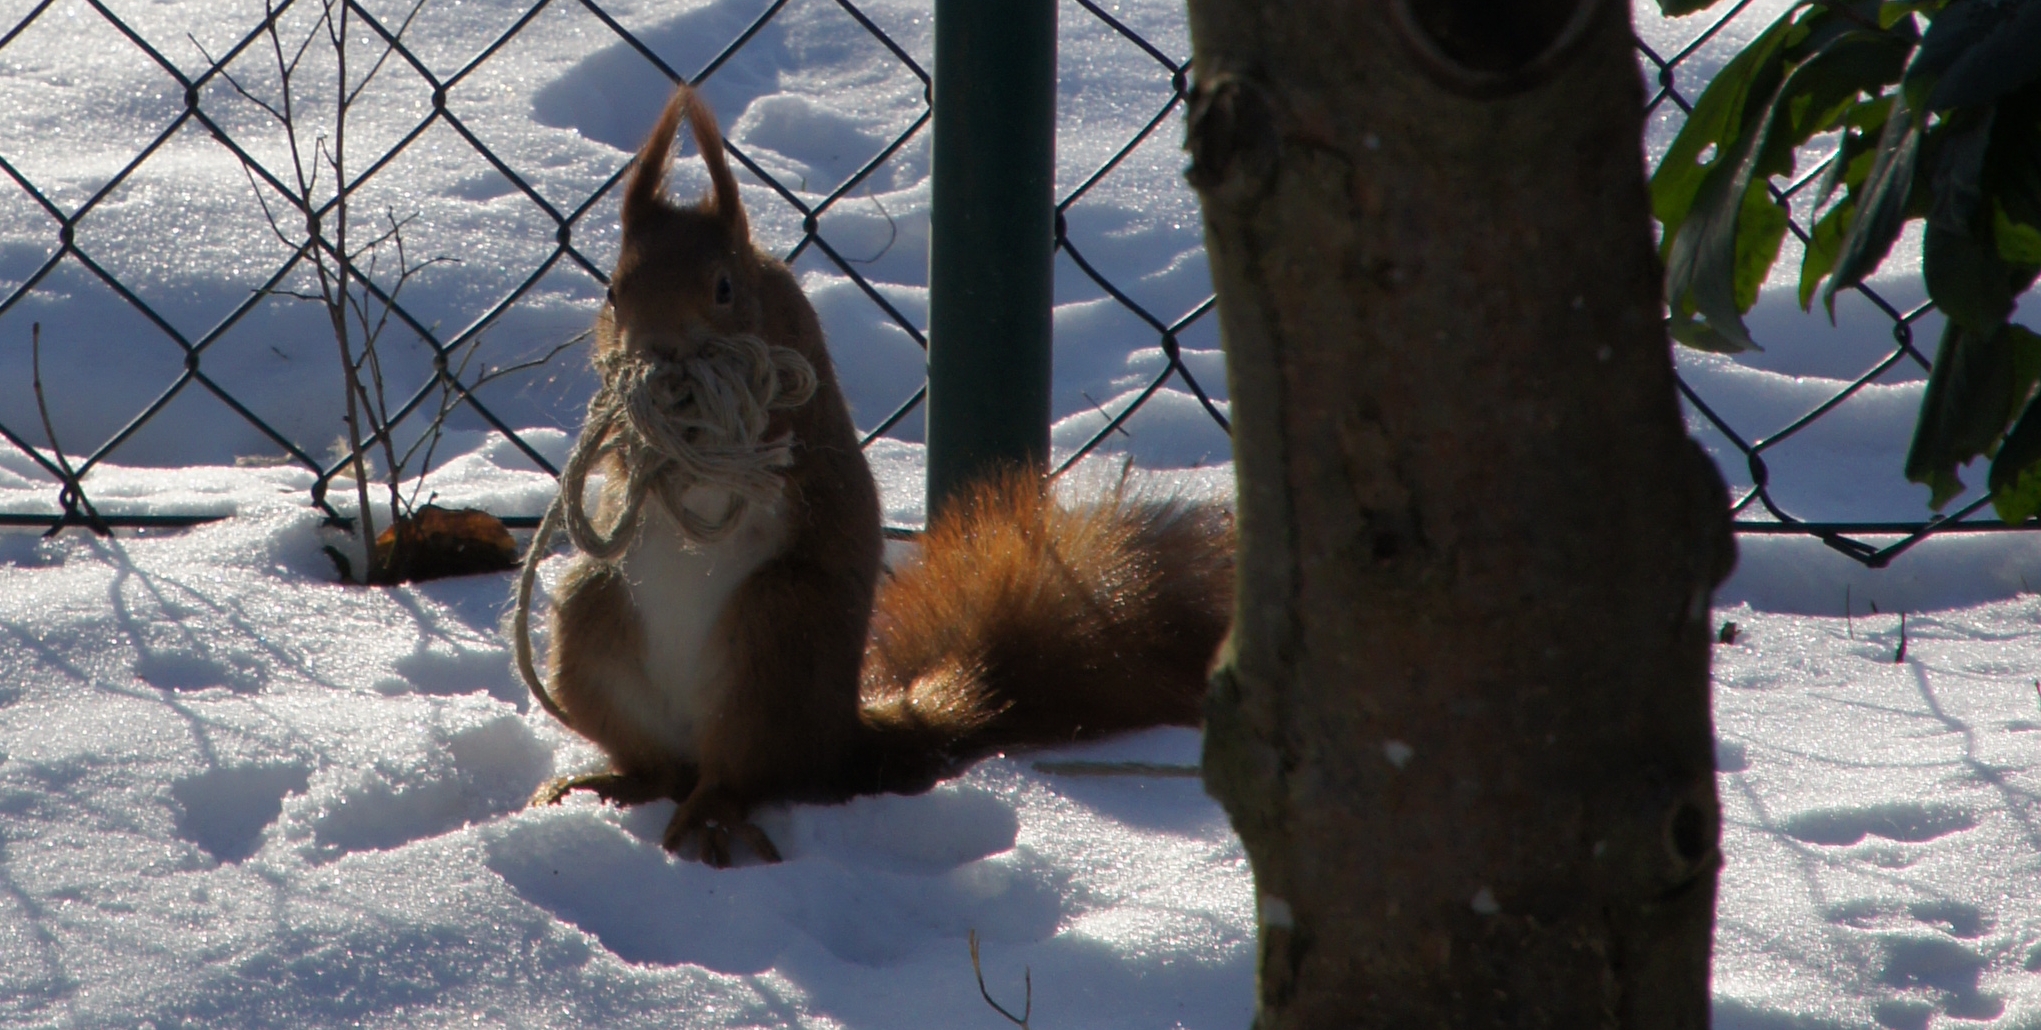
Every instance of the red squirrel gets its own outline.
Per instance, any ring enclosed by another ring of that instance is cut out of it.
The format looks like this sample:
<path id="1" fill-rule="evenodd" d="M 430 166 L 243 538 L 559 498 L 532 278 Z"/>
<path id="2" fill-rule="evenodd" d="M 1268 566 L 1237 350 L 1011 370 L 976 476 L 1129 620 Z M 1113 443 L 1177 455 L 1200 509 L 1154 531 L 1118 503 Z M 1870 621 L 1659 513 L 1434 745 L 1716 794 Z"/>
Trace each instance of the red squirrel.
<path id="1" fill-rule="evenodd" d="M 634 506 L 623 458 L 606 451 L 599 513 L 623 524 L 616 557 L 576 556 L 555 590 L 547 687 L 531 683 L 543 703 L 610 757 L 611 771 L 550 782 L 532 800 L 545 805 L 581 789 L 622 805 L 669 797 L 680 803 L 663 836 L 669 851 L 695 840 L 703 862 L 726 867 L 738 841 L 770 863 L 781 856 L 748 815 L 761 802 L 837 802 L 862 793 L 918 791 L 1001 748 L 1051 744 L 1154 725 L 1198 723 L 1208 666 L 1230 622 L 1233 549 L 1230 515 L 1214 505 L 1133 499 L 1123 485 L 1094 505 L 1067 509 L 1051 498 L 1038 471 L 991 476 L 944 505 L 922 538 L 917 559 L 884 573 L 879 499 L 813 309 L 787 266 L 755 247 L 715 120 L 698 93 L 680 86 L 642 147 L 623 196 L 621 251 L 594 335 L 597 366 L 641 355 L 677 361 L 717 341 L 756 338 L 813 381 L 782 390 L 800 403 L 778 403 L 745 440 L 770 459 L 740 504 L 712 478 L 671 486 Z M 663 195 L 670 150 L 681 121 L 689 123 L 712 183 L 699 202 L 683 206 Z M 520 665 L 534 678 L 526 643 Z M 577 485 L 560 503 L 580 504 Z"/>

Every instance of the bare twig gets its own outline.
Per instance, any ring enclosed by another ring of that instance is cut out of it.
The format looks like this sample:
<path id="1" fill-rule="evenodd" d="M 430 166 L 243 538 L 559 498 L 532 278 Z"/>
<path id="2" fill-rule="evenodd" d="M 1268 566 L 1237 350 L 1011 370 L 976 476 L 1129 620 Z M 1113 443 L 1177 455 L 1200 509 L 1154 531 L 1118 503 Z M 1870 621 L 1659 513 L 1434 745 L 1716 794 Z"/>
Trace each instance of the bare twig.
<path id="1" fill-rule="evenodd" d="M 40 323 L 36 322 L 32 324 L 32 385 L 42 423 L 63 483 L 63 499 L 68 510 L 74 502 L 84 509 L 87 526 L 96 534 L 103 537 L 111 535 L 111 531 L 89 500 L 84 491 L 78 475 L 69 462 L 56 437 L 40 378 Z M 49 530 L 46 536 L 55 536 L 63 527 L 64 523 L 60 522 Z"/>
<path id="2" fill-rule="evenodd" d="M 205 47 L 195 36 L 187 32 L 187 38 L 207 62 L 219 70 L 218 74 L 243 98 L 253 104 L 279 122 L 285 121 L 285 115 L 268 102 L 256 96 L 239 82 Z"/>
<path id="3" fill-rule="evenodd" d="M 546 365 L 564 351 L 588 338 L 592 331 L 584 330 L 552 348 L 540 357 L 495 369 L 485 366 L 474 381 L 456 390 L 467 370 L 468 364 L 479 351 L 479 345 L 470 346 L 455 369 L 450 374 L 453 384 L 443 383 L 438 409 L 427 430 L 405 453 L 401 461 L 407 468 L 421 446 L 426 448 L 415 487 L 406 507 L 414 511 L 417 506 L 417 492 L 422 489 L 425 472 L 430 468 L 433 455 L 444 432 L 445 422 L 460 399 L 463 392 L 470 393 L 499 378 Z"/>
<path id="4" fill-rule="evenodd" d="M 350 368 L 350 377 L 361 393 L 385 456 L 392 519 L 401 518 L 405 510 L 400 486 L 409 454 L 401 461 L 396 454 L 392 422 L 379 344 L 402 292 L 414 276 L 435 264 L 456 262 L 446 255 L 413 264 L 406 253 L 403 231 L 413 218 L 398 219 L 393 210 L 385 210 L 387 228 L 356 253 L 356 258 L 366 252 L 370 266 L 365 274 L 357 266 L 353 273 L 364 281 L 362 290 L 343 292 L 343 299 L 354 318 L 362 338 L 361 355 Z M 369 291 L 385 246 L 395 249 L 397 278 L 388 293 L 376 298 Z M 370 300 L 380 303 L 380 309 L 371 316 Z M 369 380 L 364 385 L 361 373 L 366 366 Z M 449 389 L 442 383 L 442 394 Z"/>
<path id="5" fill-rule="evenodd" d="M 1031 1015 L 1031 969 L 1024 967 L 1024 1009 L 1022 1015 L 1016 1017 L 992 998 L 986 988 L 980 964 L 978 935 L 973 928 L 967 936 L 973 969 L 982 997 L 988 1005 L 1009 1021 L 1025 1030 L 1029 1030 L 1028 1021 Z"/>
<path id="6" fill-rule="evenodd" d="M 352 92 L 347 94 L 345 101 L 351 104 L 376 77 L 395 50 L 394 40 L 401 40 L 424 5 L 425 0 L 417 0 L 394 32 L 390 34 L 392 42 L 386 47 L 365 76 L 361 79 Z"/>
<path id="7" fill-rule="evenodd" d="M 872 193 L 868 183 L 866 197 L 887 221 L 889 228 L 889 239 L 877 252 L 870 257 L 862 259 L 844 258 L 848 262 L 856 264 L 871 264 L 884 257 L 896 244 L 898 237 L 898 226 L 893 216 L 887 210 L 876 195 Z"/>
<path id="8" fill-rule="evenodd" d="M 1087 392 L 1081 391 L 1080 395 L 1093 407 L 1094 411 L 1107 420 L 1108 424 L 1113 423 L 1113 417 L 1105 411 L 1100 403 Z M 1114 430 L 1128 439 L 1132 439 L 1131 434 L 1122 425 L 1114 425 Z"/>
<path id="9" fill-rule="evenodd" d="M 379 224 L 356 226 L 351 201 L 356 185 L 348 173 L 348 126 L 353 109 L 395 55 L 410 60 L 401 41 L 420 15 L 427 0 L 410 0 L 400 21 L 388 29 L 353 0 L 295 0 L 309 4 L 309 27 L 285 31 L 279 18 L 294 0 L 265 0 L 267 56 L 276 77 L 274 96 L 257 95 L 258 85 L 231 74 L 192 40 L 233 90 L 283 129 L 291 167 L 281 178 L 265 173 L 260 183 L 251 161 L 242 168 L 273 235 L 310 267 L 295 288 L 271 288 L 271 294 L 319 303 L 326 311 L 343 378 L 346 467 L 351 465 L 359 513 L 356 528 L 366 556 L 361 581 L 381 582 L 391 570 L 380 568 L 374 510 L 370 501 L 371 451 L 381 449 L 390 515 L 402 537 L 406 512 L 415 508 L 425 475 L 407 499 L 401 485 L 415 458 L 429 471 L 448 416 L 467 392 L 499 376 L 544 363 L 572 343 L 564 344 L 537 361 L 484 372 L 471 386 L 463 384 L 473 347 L 451 373 L 440 359 L 433 374 L 442 393 L 427 432 L 400 449 L 380 346 L 393 320 L 406 321 L 397 305 L 412 280 L 433 266 L 458 261 L 449 255 L 415 259 L 405 237 L 416 216 L 385 209 Z M 299 76 L 315 46 L 331 54 L 333 79 L 331 99 L 308 105 Z M 308 137 L 312 109 L 331 118 L 329 129 Z M 283 225 L 286 204 L 303 219 L 302 234 Z M 271 183 L 285 200 L 273 205 L 263 182 Z M 370 49 L 367 55 L 354 54 L 357 38 Z"/>

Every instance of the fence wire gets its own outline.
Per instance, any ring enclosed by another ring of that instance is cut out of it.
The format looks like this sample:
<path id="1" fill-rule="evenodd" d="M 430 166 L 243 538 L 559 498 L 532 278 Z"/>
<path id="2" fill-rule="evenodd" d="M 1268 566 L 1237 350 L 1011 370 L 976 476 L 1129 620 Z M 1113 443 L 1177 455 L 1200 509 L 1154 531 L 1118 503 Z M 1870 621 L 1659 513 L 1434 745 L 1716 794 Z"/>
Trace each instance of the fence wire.
<path id="1" fill-rule="evenodd" d="M 496 321 L 563 269 L 606 285 L 608 269 L 586 249 L 629 164 L 623 159 L 602 182 L 567 201 L 486 141 L 449 92 L 478 77 L 549 9 L 585 10 L 601 28 L 590 47 L 622 45 L 667 82 L 711 83 L 797 0 L 771 0 L 713 42 L 706 60 L 683 67 L 595 0 L 539 0 L 450 72 L 438 72 L 421 53 L 434 45 L 387 11 L 378 14 L 360 0 L 279 0 L 256 15 L 232 45 L 195 68 L 175 62 L 102 0 L 81 1 L 119 35 L 182 101 L 181 110 L 100 187 L 68 207 L 24 170 L 21 154 L 42 140 L 0 140 L 0 173 L 53 221 L 54 248 L 0 303 L 2 318 L 47 284 L 67 263 L 81 268 L 145 322 L 152 338 L 125 342 L 135 349 L 171 347 L 182 367 L 148 405 L 102 443 L 74 457 L 34 443 L 34 428 L 0 422 L 0 435 L 56 481 L 59 512 L 0 512 L 0 525 L 177 525 L 205 518 L 101 512 L 89 499 L 87 477 L 183 394 L 196 391 L 223 404 L 314 478 L 309 501 L 331 513 L 327 492 L 355 463 L 352 448 L 318 457 L 208 371 L 211 350 L 322 252 L 430 350 L 430 373 L 394 407 L 386 432 L 408 421 L 442 417 L 449 404 L 474 415 L 549 474 L 559 469 L 480 395 L 476 376 L 463 377 L 472 350 Z M 437 130 L 448 130 L 541 213 L 554 244 L 535 269 L 510 284 L 461 327 L 448 332 L 322 232 L 339 195 L 317 197 L 277 179 L 243 138 L 247 123 L 217 109 L 234 98 L 219 87 L 239 58 L 269 43 L 268 28 L 294 9 L 325 3 L 340 8 L 411 74 L 395 84 L 423 114 L 411 129 L 356 166 L 344 188 L 352 195 L 374 181 L 399 176 L 398 158 Z M 292 215 L 271 224 L 306 225 L 259 287 L 203 332 L 186 333 L 147 300 L 131 278 L 101 261 L 79 240 L 79 222 L 100 211 L 167 142 L 196 127 L 248 168 L 256 196 L 301 196 Z M 1224 404 L 1185 360 L 1184 336 L 1195 328 L 1212 334 L 1210 293 L 1184 310 L 1156 310 L 1144 303 L 1070 232 L 1067 215 L 1158 134 L 1174 148 L 1187 95 L 1189 54 L 1168 51 L 1095 0 L 1077 0 L 1063 9 L 1062 39 L 1105 33 L 1140 51 L 1154 67 L 1153 113 L 1055 203 L 1058 253 L 1158 344 L 1164 361 L 1101 416 L 1099 427 L 1059 447 L 1058 473 L 1102 447 L 1174 380 L 1222 431 L 1230 431 Z M 1740 531 L 1805 533 L 1874 568 L 1933 533 L 2009 527 L 1972 516 L 1988 502 L 1978 499 L 1945 518 L 1910 521 L 1816 521 L 1796 517 L 1777 500 L 1765 456 L 1870 386 L 1910 365 L 1925 372 L 1930 362 L 1914 344 L 1913 328 L 1932 308 L 1924 304 L 1902 311 L 1868 286 L 1858 290 L 1889 319 L 1894 346 L 1864 373 L 1787 425 L 1760 437 L 1740 430 L 1683 377 L 1678 387 L 1693 413 L 1715 429 L 1746 461 L 1751 482 L 1732 505 Z M 819 199 L 731 141 L 726 144 L 733 160 L 783 205 L 799 234 L 779 255 L 789 264 L 817 255 L 890 324 L 925 351 L 925 328 L 860 267 L 873 259 L 851 257 L 823 230 L 823 217 L 856 197 L 930 125 L 930 74 L 854 0 L 803 0 L 836 7 L 921 86 L 918 108 L 872 155 Z M 1676 127 L 1707 80 L 1701 53 L 1740 20 L 1762 15 L 1745 0 L 1696 28 L 1686 42 L 1664 55 L 1640 39 L 1640 64 L 1652 88 L 1646 112 L 1664 132 Z M 0 65 L 38 22 L 58 18 L 57 0 L 40 0 L 0 35 Z M 892 432 L 919 409 L 927 392 L 923 381 L 864 433 L 867 446 Z M 1774 192 L 1790 208 L 1819 167 Z M 1790 231 L 1804 243 L 1808 228 L 1797 214 Z M 1882 534 L 1901 538 L 1881 545 L 1861 539 Z"/>
<path id="2" fill-rule="evenodd" d="M 596 190 L 562 204 L 468 124 L 450 92 L 479 75 L 550 7 L 577 5 L 595 18 L 611 38 L 590 40 L 591 49 L 620 42 L 669 82 L 709 83 L 790 8 L 790 0 L 767 3 L 696 67 L 679 67 L 595 0 L 540 0 L 452 73 L 438 73 L 419 52 L 431 43 L 357 0 L 333 0 L 382 49 L 414 74 L 403 83 L 428 102 L 425 116 L 380 153 L 350 159 L 350 196 L 378 178 L 399 174 L 392 164 L 436 128 L 450 129 L 549 220 L 555 244 L 539 266 L 507 287 L 480 316 L 448 333 L 361 265 L 360 255 L 340 255 L 329 225 L 339 195 L 313 196 L 276 177 L 216 107 L 235 100 L 217 89 L 238 60 L 271 44 L 265 33 L 273 23 L 322 0 L 281 0 L 197 71 L 180 65 L 101 0 L 82 1 L 156 69 L 182 100 L 182 110 L 105 183 L 69 209 L 22 168 L 18 153 L 36 140 L 0 141 L 0 172 L 50 217 L 55 245 L 46 258 L 0 301 L 0 317 L 21 304 L 69 262 L 83 269 L 147 322 L 157 339 L 128 341 L 127 348 L 175 347 L 183 367 L 143 409 L 99 445 L 69 460 L 33 427 L 0 422 L 0 435 L 57 481 L 60 513 L 0 512 L 0 523 L 158 525 L 195 521 L 172 515 L 135 516 L 97 511 L 87 492 L 89 472 L 116 454 L 178 397 L 194 390 L 213 397 L 258 431 L 292 463 L 316 474 L 310 501 L 332 513 L 327 491 L 355 465 L 353 448 L 319 457 L 209 373 L 212 348 L 322 253 L 431 350 L 431 374 L 395 406 L 387 431 L 394 433 L 408 420 L 432 417 L 446 398 L 510 440 L 536 466 L 556 475 L 559 470 L 462 379 L 463 356 L 491 326 L 563 265 L 606 285 L 608 270 L 579 243 L 600 205 L 613 196 L 629 165 L 624 160 Z M 78 235 L 80 221 L 96 216 L 164 145 L 194 126 L 235 156 L 269 194 L 297 201 L 285 224 L 308 220 L 313 227 L 290 240 L 292 250 L 240 304 L 200 334 L 189 334 L 172 323 L 121 273 L 95 257 Z M 1154 312 L 1135 300 L 1071 238 L 1064 216 L 1156 132 L 1176 133 L 1186 86 L 1187 56 L 1170 56 L 1092 0 L 1077 0 L 1076 10 L 1147 54 L 1169 91 L 1150 118 L 1105 161 L 1057 201 L 1057 246 L 1091 281 L 1153 332 L 1165 358 L 1162 370 L 1083 442 L 1062 449 L 1058 472 L 1099 447 L 1174 377 L 1225 427 L 1225 413 L 1182 358 L 1178 337 L 1213 309 L 1209 296 L 1187 312 Z M 920 109 L 903 129 L 820 200 L 779 176 L 733 140 L 726 146 L 732 159 L 789 210 L 800 225 L 798 238 L 778 255 L 789 264 L 817 253 L 893 325 L 925 350 L 924 326 L 906 312 L 822 231 L 822 218 L 854 195 L 930 124 L 930 77 L 919 61 L 852 0 L 832 2 L 922 85 Z M 0 36 L 0 63 L 39 20 L 59 18 L 55 0 L 42 0 Z M 867 446 L 918 410 L 927 392 L 924 382 L 865 433 Z M 1092 31 L 1065 20 L 1064 33 Z M 364 451 L 381 442 L 372 434 Z"/>

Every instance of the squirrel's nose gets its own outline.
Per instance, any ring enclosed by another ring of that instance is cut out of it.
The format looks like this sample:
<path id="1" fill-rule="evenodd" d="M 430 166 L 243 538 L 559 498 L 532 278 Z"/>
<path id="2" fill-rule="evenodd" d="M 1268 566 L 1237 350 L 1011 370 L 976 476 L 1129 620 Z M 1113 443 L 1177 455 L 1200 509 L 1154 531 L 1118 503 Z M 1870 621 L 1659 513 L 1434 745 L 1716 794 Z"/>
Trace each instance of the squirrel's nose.
<path id="1" fill-rule="evenodd" d="M 690 357 L 700 349 L 695 334 L 664 329 L 627 327 L 620 334 L 625 351 L 634 355 L 669 360 L 680 360 Z"/>

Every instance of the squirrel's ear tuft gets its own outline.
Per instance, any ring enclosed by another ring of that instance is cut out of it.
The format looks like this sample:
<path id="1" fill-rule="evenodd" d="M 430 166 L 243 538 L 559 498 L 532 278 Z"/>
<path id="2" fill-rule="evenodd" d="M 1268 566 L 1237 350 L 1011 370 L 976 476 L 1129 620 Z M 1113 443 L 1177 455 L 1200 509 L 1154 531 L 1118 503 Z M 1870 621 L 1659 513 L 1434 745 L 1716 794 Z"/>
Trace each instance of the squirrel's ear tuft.
<path id="1" fill-rule="evenodd" d="M 627 228 L 663 203 L 662 192 L 668 167 L 672 143 L 692 91 L 683 85 L 669 101 L 640 151 L 622 199 L 621 220 Z"/>
<path id="2" fill-rule="evenodd" d="M 697 92 L 683 86 L 675 99 L 684 106 L 686 116 L 711 178 L 712 192 L 705 206 L 725 223 L 734 244 L 749 241 L 748 224 L 736 181 L 728 165 L 721 134 L 714 114 Z"/>

